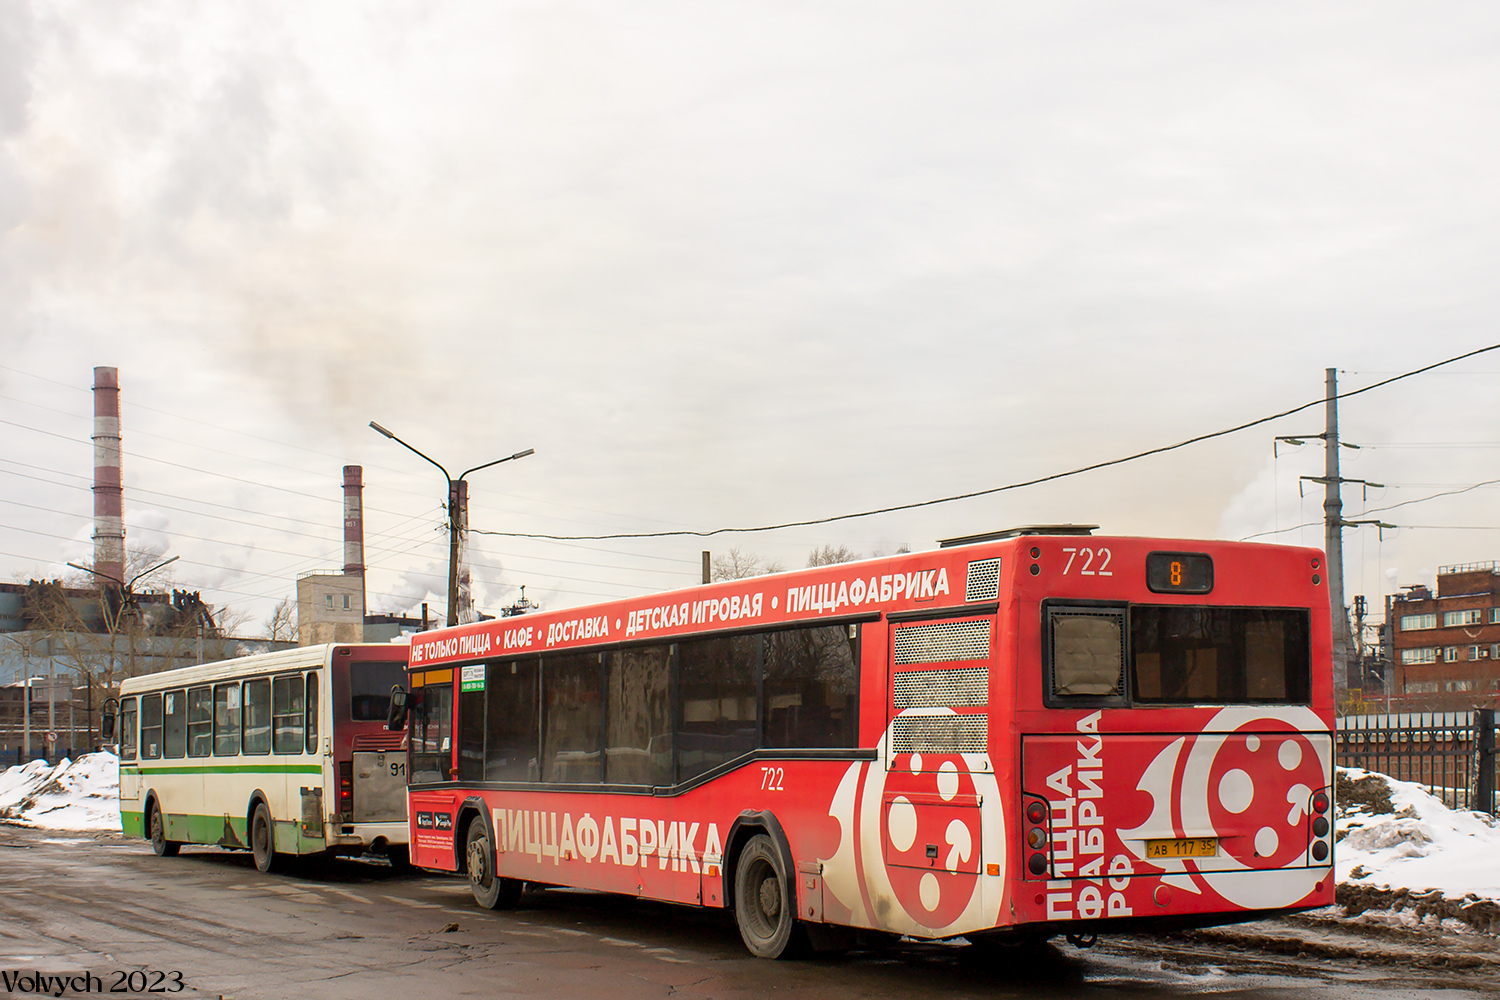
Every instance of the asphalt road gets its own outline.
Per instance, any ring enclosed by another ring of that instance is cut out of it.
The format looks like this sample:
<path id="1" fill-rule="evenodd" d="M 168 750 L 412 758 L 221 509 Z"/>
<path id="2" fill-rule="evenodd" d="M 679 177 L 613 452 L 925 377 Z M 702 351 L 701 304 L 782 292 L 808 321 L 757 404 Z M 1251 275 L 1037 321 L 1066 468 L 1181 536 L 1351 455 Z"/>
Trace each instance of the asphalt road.
<path id="1" fill-rule="evenodd" d="M 73 836 L 0 825 L 0 974 L 92 971 L 104 987 L 125 986 L 115 997 L 350 998 L 526 997 L 531 998 L 846 998 L 1173 997 L 1203 994 L 1250 998 L 1492 997 L 1500 985 L 1481 972 L 1435 974 L 1398 967 L 1222 950 L 1211 943 L 1131 939 L 1107 940 L 1084 952 L 1062 942 L 1023 954 L 981 957 L 962 945 L 905 943 L 810 961 L 770 962 L 747 956 L 729 915 L 563 889 L 528 893 L 520 910 L 495 914 L 475 908 L 461 879 L 423 874 L 399 876 L 386 867 L 346 861 L 286 875 L 262 876 L 245 853 L 189 847 L 177 858 L 156 858 L 144 842 Z M 147 979 L 119 979 L 132 970 L 153 970 Z M 0 997 L 23 993 L 0 980 Z M 160 984 L 166 994 L 135 988 Z"/>

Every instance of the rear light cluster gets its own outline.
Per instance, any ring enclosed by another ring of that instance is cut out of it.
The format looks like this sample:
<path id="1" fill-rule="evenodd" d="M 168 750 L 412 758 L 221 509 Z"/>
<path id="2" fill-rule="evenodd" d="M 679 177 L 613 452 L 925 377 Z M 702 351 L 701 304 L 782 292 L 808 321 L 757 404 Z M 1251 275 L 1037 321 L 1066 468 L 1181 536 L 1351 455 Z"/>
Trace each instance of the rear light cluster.
<path id="1" fill-rule="evenodd" d="M 1028 852 L 1026 866 L 1030 875 L 1039 877 L 1048 874 L 1049 862 L 1046 849 L 1050 839 L 1048 828 L 1049 807 L 1045 800 L 1037 798 L 1028 798 L 1024 810 L 1025 843 Z"/>
<path id="2" fill-rule="evenodd" d="M 353 760 L 339 762 L 338 811 L 347 818 L 352 818 Z"/>
<path id="3" fill-rule="evenodd" d="M 1311 846 L 1311 855 L 1315 861 L 1321 863 L 1329 858 L 1331 851 L 1329 836 L 1331 829 L 1330 815 L 1331 799 L 1328 791 L 1325 789 L 1315 792 L 1311 800 L 1312 819 L 1310 825 L 1312 834 L 1316 838 Z"/>

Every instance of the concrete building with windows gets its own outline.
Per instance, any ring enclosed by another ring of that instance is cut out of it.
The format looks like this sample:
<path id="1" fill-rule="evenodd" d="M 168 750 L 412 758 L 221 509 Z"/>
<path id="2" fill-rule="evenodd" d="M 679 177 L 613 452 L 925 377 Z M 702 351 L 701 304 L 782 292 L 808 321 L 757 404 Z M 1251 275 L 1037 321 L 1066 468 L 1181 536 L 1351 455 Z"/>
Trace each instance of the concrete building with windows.
<path id="1" fill-rule="evenodd" d="M 1436 594 L 1424 586 L 1408 587 L 1405 595 L 1391 600 L 1389 616 L 1394 670 L 1393 699 L 1410 708 L 1459 709 L 1493 706 L 1500 702 L 1500 562 L 1480 562 L 1439 567 Z"/>
<path id="2" fill-rule="evenodd" d="M 362 567 L 360 573 L 308 573 L 298 577 L 297 585 L 298 644 L 302 646 L 325 643 L 358 643 L 364 641 L 365 599 L 364 578 Z"/>

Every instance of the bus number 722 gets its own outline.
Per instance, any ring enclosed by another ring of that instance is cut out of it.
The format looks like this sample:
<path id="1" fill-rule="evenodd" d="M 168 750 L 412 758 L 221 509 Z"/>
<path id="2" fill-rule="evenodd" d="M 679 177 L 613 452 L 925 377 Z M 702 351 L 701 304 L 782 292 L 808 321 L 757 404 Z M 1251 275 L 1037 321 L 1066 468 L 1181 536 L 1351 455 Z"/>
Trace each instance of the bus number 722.
<path id="1" fill-rule="evenodd" d="M 1084 561 L 1078 572 L 1083 575 L 1113 576 L 1112 571 L 1107 569 L 1112 557 L 1109 548 L 1101 547 L 1097 549 L 1087 548 L 1064 547 L 1062 551 L 1070 554 L 1063 571 L 1064 576 L 1069 573 L 1077 559 L 1082 557 Z M 1097 567 L 1092 567 L 1096 558 L 1102 560 Z"/>

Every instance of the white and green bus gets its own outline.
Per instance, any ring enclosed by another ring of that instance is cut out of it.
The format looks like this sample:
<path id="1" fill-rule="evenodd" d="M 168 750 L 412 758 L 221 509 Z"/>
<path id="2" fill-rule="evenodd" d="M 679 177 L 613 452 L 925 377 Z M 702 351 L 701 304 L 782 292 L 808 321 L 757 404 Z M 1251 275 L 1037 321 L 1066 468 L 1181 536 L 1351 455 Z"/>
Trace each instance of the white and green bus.
<path id="1" fill-rule="evenodd" d="M 184 843 L 252 850 L 257 867 L 265 872 L 298 855 L 386 854 L 397 866 L 407 862 L 405 732 L 386 729 L 391 688 L 403 682 L 408 657 L 406 646 L 337 644 L 305 647 L 182 668 L 129 679 L 122 684 L 119 704 L 120 810 L 125 835 L 149 838 L 157 855 L 173 856 Z"/>

